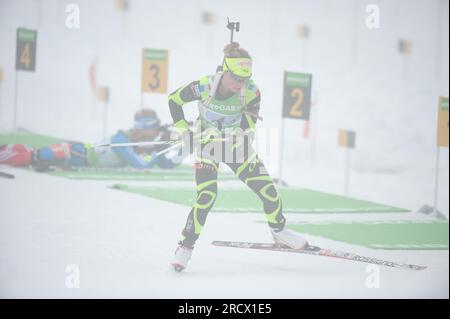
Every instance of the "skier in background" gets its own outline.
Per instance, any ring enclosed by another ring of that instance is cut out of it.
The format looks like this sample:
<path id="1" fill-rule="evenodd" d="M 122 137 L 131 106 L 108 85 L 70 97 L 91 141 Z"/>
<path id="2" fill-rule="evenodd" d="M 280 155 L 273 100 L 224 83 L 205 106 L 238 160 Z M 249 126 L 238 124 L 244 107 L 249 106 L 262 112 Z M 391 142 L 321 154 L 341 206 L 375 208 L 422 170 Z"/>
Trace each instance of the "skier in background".
<path id="1" fill-rule="evenodd" d="M 158 166 L 165 169 L 171 169 L 180 164 L 182 158 L 178 156 L 170 156 L 166 154 L 157 156 L 156 153 L 168 146 L 166 145 L 114 147 L 93 147 L 92 145 L 78 142 L 63 142 L 48 147 L 34 148 L 21 144 L 8 144 L 0 146 L 0 164 L 15 166 L 31 166 L 37 171 L 44 172 L 53 168 L 70 169 L 81 167 L 124 167 L 129 166 L 139 169 L 148 169 Z M 167 126 L 162 126 L 155 111 L 147 108 L 136 112 L 134 118 L 134 127 L 126 131 L 120 130 L 106 142 L 115 144 L 136 142 L 159 141 L 166 141 L 170 140 L 171 133 Z"/>
<path id="2" fill-rule="evenodd" d="M 197 194 L 196 201 L 188 216 L 175 256 L 171 263 L 176 271 L 182 271 L 190 260 L 195 243 L 198 238 L 205 223 L 208 214 L 212 208 L 217 196 L 217 183 L 218 171 L 220 162 L 224 162 L 251 190 L 257 194 L 263 203 L 266 218 L 275 242 L 292 248 L 299 249 L 305 248 L 308 244 L 306 240 L 298 234 L 285 228 L 286 219 L 283 215 L 282 202 L 272 181 L 264 165 L 251 146 L 251 138 L 240 142 L 211 142 L 207 136 L 212 132 L 219 133 L 212 136 L 225 136 L 225 140 L 237 140 L 236 136 L 239 132 L 254 133 L 259 114 L 261 98 L 259 89 L 252 79 L 252 60 L 247 51 L 241 48 L 238 43 L 232 42 L 224 48 L 224 61 L 221 69 L 214 75 L 203 77 L 178 89 L 169 96 L 169 106 L 175 127 L 185 136 L 194 137 L 198 140 L 200 134 L 200 141 L 195 149 Z M 191 131 L 184 116 L 183 105 L 193 101 L 198 101 L 199 116 L 196 122 L 197 130 Z M 223 151 L 222 157 L 211 154 L 210 149 Z M 219 143 L 218 147 L 211 147 L 213 143 Z"/>

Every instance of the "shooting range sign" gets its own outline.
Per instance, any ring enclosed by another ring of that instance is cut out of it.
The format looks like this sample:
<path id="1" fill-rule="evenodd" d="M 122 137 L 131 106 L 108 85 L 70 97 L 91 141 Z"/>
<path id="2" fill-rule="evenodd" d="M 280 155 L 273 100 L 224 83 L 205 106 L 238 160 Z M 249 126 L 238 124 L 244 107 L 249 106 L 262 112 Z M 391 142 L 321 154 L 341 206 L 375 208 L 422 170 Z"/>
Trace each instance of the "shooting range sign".
<path id="1" fill-rule="evenodd" d="M 356 133 L 352 131 L 348 131 L 340 129 L 339 132 L 338 140 L 339 146 L 345 147 L 346 148 L 350 148 L 354 149 L 356 146 Z"/>
<path id="2" fill-rule="evenodd" d="M 437 145 L 440 147 L 448 147 L 449 145 L 449 101 L 448 97 L 440 97 L 439 100 L 438 123 L 437 141 Z"/>
<path id="3" fill-rule="evenodd" d="M 143 93 L 167 93 L 168 71 L 168 50 L 143 49 L 142 54 L 142 78 L 141 89 Z"/>
<path id="4" fill-rule="evenodd" d="M 126 12 L 127 11 L 129 7 L 129 3 L 128 0 L 116 0 L 115 6 L 118 11 Z"/>
<path id="5" fill-rule="evenodd" d="M 109 88 L 105 87 L 99 87 L 97 90 L 97 96 L 98 100 L 99 100 L 103 102 L 108 103 L 110 94 L 109 93 Z"/>
<path id="6" fill-rule="evenodd" d="M 33 72 L 35 71 L 36 63 L 36 57 L 37 35 L 37 31 L 23 28 L 18 28 L 17 31 L 16 54 L 16 70 L 21 70 Z"/>
<path id="7" fill-rule="evenodd" d="M 285 72 L 284 79 L 283 115 L 283 118 L 288 118 L 309 120 L 311 105 L 311 95 L 312 75 L 308 74 L 288 72 Z"/>
<path id="8" fill-rule="evenodd" d="M 305 25 L 299 25 L 297 28 L 297 32 L 299 37 L 303 39 L 308 39 L 310 36 L 310 30 L 309 26 Z"/>
<path id="9" fill-rule="evenodd" d="M 215 19 L 214 18 L 214 14 L 212 12 L 204 11 L 202 14 L 202 22 L 205 24 L 210 25 L 214 24 Z"/>
<path id="10" fill-rule="evenodd" d="M 408 40 L 402 39 L 398 41 L 398 49 L 401 54 L 406 55 L 410 55 L 412 52 L 412 42 Z"/>

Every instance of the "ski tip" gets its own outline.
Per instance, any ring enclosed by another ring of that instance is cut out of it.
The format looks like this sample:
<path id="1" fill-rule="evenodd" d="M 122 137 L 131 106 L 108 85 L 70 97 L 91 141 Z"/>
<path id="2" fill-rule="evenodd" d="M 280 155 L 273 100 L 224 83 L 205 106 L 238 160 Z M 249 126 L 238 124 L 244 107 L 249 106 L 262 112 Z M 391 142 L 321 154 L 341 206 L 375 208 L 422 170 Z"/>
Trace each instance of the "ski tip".
<path id="1" fill-rule="evenodd" d="M 211 245 L 216 246 L 230 246 L 230 242 L 222 241 L 213 241 L 212 240 Z"/>
<path id="2" fill-rule="evenodd" d="M 412 266 L 411 269 L 414 270 L 420 270 L 418 271 L 422 270 L 426 270 L 427 268 L 427 266 Z"/>
<path id="3" fill-rule="evenodd" d="M 175 272 L 179 273 L 183 271 L 185 268 L 184 266 L 177 264 L 171 264 L 173 268 L 175 271 Z"/>
<path id="4" fill-rule="evenodd" d="M 8 179 L 15 179 L 15 175 L 7 173 L 1 172 L 0 173 L 0 177 L 2 177 Z"/>
<path id="5" fill-rule="evenodd" d="M 111 186 L 112 189 L 123 190 L 128 188 L 128 186 L 124 184 L 115 184 Z"/>

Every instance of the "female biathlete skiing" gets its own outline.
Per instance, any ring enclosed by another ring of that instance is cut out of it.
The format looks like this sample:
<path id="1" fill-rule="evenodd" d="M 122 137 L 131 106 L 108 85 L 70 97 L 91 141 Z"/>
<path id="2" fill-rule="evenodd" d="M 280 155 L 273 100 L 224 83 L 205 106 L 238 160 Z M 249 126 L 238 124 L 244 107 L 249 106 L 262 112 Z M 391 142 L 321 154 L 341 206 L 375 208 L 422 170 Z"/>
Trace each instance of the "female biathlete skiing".
<path id="1" fill-rule="evenodd" d="M 200 142 L 195 144 L 197 196 L 195 204 L 189 214 L 177 249 L 171 264 L 176 271 L 182 271 L 190 260 L 195 243 L 198 238 L 205 223 L 208 214 L 212 208 L 217 196 L 217 182 L 219 163 L 222 162 L 229 166 L 239 179 L 245 183 L 262 200 L 266 218 L 275 242 L 296 249 L 302 249 L 308 245 L 307 241 L 298 234 L 285 228 L 286 221 L 282 211 L 282 202 L 272 181 L 265 167 L 253 149 L 248 139 L 234 143 L 238 134 L 244 131 L 248 134 L 255 130 L 255 126 L 258 119 L 261 99 L 259 90 L 252 78 L 252 60 L 248 52 L 240 47 L 238 43 L 233 42 L 224 47 L 224 58 L 222 68 L 214 75 L 204 77 L 178 89 L 169 96 L 169 107 L 175 125 L 184 136 L 200 136 Z M 184 116 L 183 107 L 187 102 L 198 101 L 199 115 L 196 124 L 197 129 L 192 133 Z M 212 131 L 218 132 L 223 139 L 204 139 Z"/>

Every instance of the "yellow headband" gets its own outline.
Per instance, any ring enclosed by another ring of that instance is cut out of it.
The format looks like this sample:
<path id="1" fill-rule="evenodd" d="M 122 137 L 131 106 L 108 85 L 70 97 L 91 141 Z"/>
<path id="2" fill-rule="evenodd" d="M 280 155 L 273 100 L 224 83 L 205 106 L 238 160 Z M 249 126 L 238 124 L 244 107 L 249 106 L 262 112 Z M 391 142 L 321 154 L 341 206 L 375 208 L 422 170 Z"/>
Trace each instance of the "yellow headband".
<path id="1" fill-rule="evenodd" d="M 229 57 L 224 59 L 223 69 L 224 71 L 228 71 L 232 73 L 237 76 L 244 78 L 250 78 L 252 75 L 252 60 L 248 58 L 231 58 Z"/>

